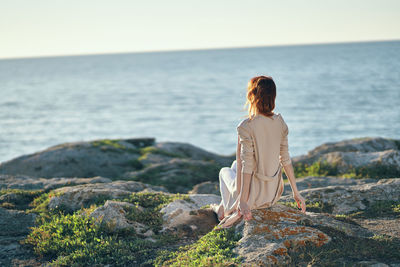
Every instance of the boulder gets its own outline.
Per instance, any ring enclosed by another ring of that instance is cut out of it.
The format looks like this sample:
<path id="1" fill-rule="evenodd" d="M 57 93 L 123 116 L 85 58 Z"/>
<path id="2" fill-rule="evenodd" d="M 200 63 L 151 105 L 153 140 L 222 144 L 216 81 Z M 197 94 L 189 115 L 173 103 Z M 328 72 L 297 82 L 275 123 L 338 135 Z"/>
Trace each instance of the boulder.
<path id="1" fill-rule="evenodd" d="M 348 214 L 364 210 L 375 202 L 388 200 L 399 201 L 400 199 L 400 178 L 393 178 L 391 179 L 381 179 L 374 183 L 368 183 L 357 185 L 335 185 L 323 187 L 306 189 L 300 191 L 301 195 L 305 198 L 306 201 L 315 202 L 319 201 L 329 208 L 329 213 L 336 214 Z M 282 196 L 279 202 L 293 202 L 292 194 L 287 196 Z"/>
<path id="2" fill-rule="evenodd" d="M 90 178 L 68 178 L 64 177 L 50 178 L 49 179 L 43 178 L 31 177 L 24 175 L 0 175 L 0 189 L 12 189 L 35 190 L 42 189 L 46 190 L 50 190 L 61 187 L 65 186 L 69 186 L 82 184 L 101 183 L 108 183 L 113 181 L 111 179 L 99 176 L 94 177 Z"/>
<path id="3" fill-rule="evenodd" d="M 195 160 L 209 161 L 214 162 L 221 166 L 230 166 L 236 158 L 236 154 L 229 155 L 225 156 L 226 155 L 220 155 L 207 151 L 203 149 L 187 143 L 177 142 L 158 142 L 155 147 L 163 151 L 174 154 L 180 155 L 184 158 L 189 158 Z"/>
<path id="4" fill-rule="evenodd" d="M 381 174 L 385 174 L 386 177 L 391 178 L 399 174 L 400 174 L 400 154 L 399 150 L 400 146 L 400 140 L 377 137 L 365 137 L 339 141 L 341 142 L 328 142 L 316 147 L 305 155 L 302 155 L 291 158 L 294 165 L 299 164 L 305 164 L 309 165 L 319 161 L 323 162 L 324 161 L 332 165 L 336 165 L 338 174 L 344 173 L 358 169 L 363 168 L 368 171 L 368 167 L 374 174 L 374 176 Z"/>
<path id="5" fill-rule="evenodd" d="M 191 201 L 179 199 L 176 200 L 163 207 L 160 211 L 163 215 L 164 224 L 163 225 L 163 229 L 159 232 L 179 232 L 181 235 L 190 236 L 207 233 L 218 223 L 216 214 L 214 213 L 212 209 L 202 209 L 202 207 L 213 203 L 220 203 L 222 197 L 212 194 L 191 194 L 190 196 Z"/>
<path id="6" fill-rule="evenodd" d="M 99 203 L 105 200 L 127 197 L 133 192 L 167 192 L 167 190 L 160 186 L 155 186 L 133 181 L 116 181 L 109 183 L 98 183 L 64 187 L 53 190 L 54 194 L 60 194 L 57 196 L 53 196 L 50 200 L 48 206 L 49 210 L 62 209 L 68 212 L 72 212 L 84 207 L 88 207 L 94 203 Z"/>
<path id="7" fill-rule="evenodd" d="M 342 231 L 349 236 L 360 237 L 370 237 L 374 234 L 368 230 L 356 225 L 337 220 L 331 216 L 308 212 L 304 214 L 300 211 L 278 203 L 273 206 L 263 209 L 257 209 L 252 211 L 253 219 L 247 222 L 242 220 L 234 224 L 235 233 L 240 234 L 242 237 L 233 251 L 243 258 L 243 266 L 273 266 L 278 264 L 287 265 L 291 263 L 290 260 L 289 250 L 296 250 L 307 245 L 311 245 L 317 247 L 323 246 L 331 242 L 332 237 L 319 228 L 322 226 Z"/>
<path id="8" fill-rule="evenodd" d="M 296 185 L 299 191 L 300 190 L 323 187 L 332 186 L 343 186 L 358 185 L 362 185 L 368 183 L 376 183 L 377 179 L 373 178 L 355 179 L 351 178 L 335 177 L 327 177 L 309 176 L 302 178 L 296 178 Z M 284 190 L 283 195 L 292 195 L 292 191 L 290 183 L 286 182 L 284 186 Z"/>
<path id="9" fill-rule="evenodd" d="M 218 181 L 218 174 L 220 170 L 220 166 L 214 162 L 199 160 L 175 158 L 165 163 L 152 164 L 152 165 L 142 170 L 126 173 L 123 177 L 124 179 L 138 181 L 151 184 L 161 185 L 167 188 L 170 193 L 186 193 L 193 188 L 194 185 L 206 181 Z"/>
<path id="10" fill-rule="evenodd" d="M 155 233 L 151 230 L 145 225 L 134 221 L 129 221 L 125 216 L 127 209 L 137 209 L 142 212 L 145 209 L 142 207 L 133 205 L 133 204 L 126 202 L 107 200 L 103 206 L 99 207 L 92 212 L 88 215 L 96 219 L 96 223 L 100 225 L 106 229 L 110 233 L 115 233 L 120 231 L 133 229 L 137 234 L 147 237 L 151 236 Z"/>
<path id="11" fill-rule="evenodd" d="M 36 215 L 32 213 L 28 214 L 23 211 L 5 209 L 0 207 L 0 266 L 17 266 L 17 262 L 30 261 L 31 263 L 35 262 L 33 252 L 28 249 L 20 244 L 20 241 L 23 240 L 30 231 L 30 227 L 34 226 Z"/>
<path id="12" fill-rule="evenodd" d="M 140 164 L 137 164 L 137 160 L 140 156 L 140 148 L 145 146 L 154 144 L 154 138 L 140 138 L 136 139 L 107 139 L 90 141 L 72 142 L 57 145 L 35 153 L 21 156 L 0 164 L 0 174 L 24 175 L 47 178 L 60 177 L 91 177 L 96 176 L 111 177 L 117 177 L 125 172 L 141 168 Z"/>
<path id="13" fill-rule="evenodd" d="M 219 184 L 218 180 L 217 182 L 205 181 L 207 182 L 203 182 L 194 186 L 192 190 L 187 193 L 191 194 L 211 194 L 220 195 L 220 191 Z"/>

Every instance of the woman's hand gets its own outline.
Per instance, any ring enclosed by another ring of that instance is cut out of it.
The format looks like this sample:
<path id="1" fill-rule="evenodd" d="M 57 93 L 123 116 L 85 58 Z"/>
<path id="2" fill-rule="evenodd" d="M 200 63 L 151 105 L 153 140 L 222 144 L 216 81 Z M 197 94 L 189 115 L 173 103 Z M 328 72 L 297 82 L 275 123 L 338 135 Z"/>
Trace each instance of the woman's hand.
<path id="1" fill-rule="evenodd" d="M 238 208 L 239 216 L 243 215 L 244 219 L 247 221 L 251 220 L 252 218 L 252 214 L 250 209 L 248 205 L 245 201 L 240 201 L 239 204 Z"/>
<path id="2" fill-rule="evenodd" d="M 301 196 L 299 192 L 295 192 L 297 193 L 293 193 L 293 197 L 297 203 L 299 209 L 300 208 L 301 208 L 303 213 L 305 213 L 306 209 L 306 206 L 304 198 Z"/>

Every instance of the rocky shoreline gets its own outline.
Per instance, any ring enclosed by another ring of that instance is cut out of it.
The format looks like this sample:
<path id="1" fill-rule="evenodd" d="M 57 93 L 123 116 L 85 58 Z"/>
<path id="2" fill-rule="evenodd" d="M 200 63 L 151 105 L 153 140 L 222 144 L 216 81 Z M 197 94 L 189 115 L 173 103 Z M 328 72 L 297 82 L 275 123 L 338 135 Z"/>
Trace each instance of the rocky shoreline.
<path id="1" fill-rule="evenodd" d="M 236 155 L 218 155 L 187 143 L 171 142 L 158 142 L 153 138 L 119 139 L 106 139 L 62 144 L 0 163 L 0 266 L 69 266 L 73 264 L 100 266 L 210 266 L 219 264 L 237 266 L 269 265 L 322 266 L 328 265 L 385 266 L 400 266 L 400 140 L 375 137 L 364 137 L 323 144 L 303 155 L 292 158 L 299 189 L 307 204 L 307 214 L 300 213 L 292 199 L 290 186 L 286 181 L 283 196 L 274 207 L 254 211 L 254 220 L 247 222 L 242 221 L 230 229 L 213 231 L 219 221 L 209 205 L 220 201 L 218 175 L 221 168 L 231 165 Z"/>

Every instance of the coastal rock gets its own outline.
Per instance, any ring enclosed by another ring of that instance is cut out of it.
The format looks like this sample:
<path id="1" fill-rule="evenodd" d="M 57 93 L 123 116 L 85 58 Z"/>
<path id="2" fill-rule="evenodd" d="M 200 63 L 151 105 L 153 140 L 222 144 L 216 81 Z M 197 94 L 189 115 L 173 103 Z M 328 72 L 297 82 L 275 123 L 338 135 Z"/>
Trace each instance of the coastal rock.
<path id="1" fill-rule="evenodd" d="M 370 170 L 376 175 L 385 175 L 385 177 L 390 178 L 394 177 L 400 173 L 400 154 L 399 150 L 400 146 L 400 140 L 377 137 L 366 137 L 362 138 L 357 138 L 336 142 L 328 142 L 316 147 L 305 155 L 302 155 L 291 158 L 294 165 L 299 164 L 305 164 L 310 165 L 318 161 L 322 162 L 325 161 L 332 165 L 336 165 L 338 174 L 345 173 L 349 171 L 353 171 L 357 169 L 364 168 L 364 170 Z"/>
<path id="2" fill-rule="evenodd" d="M 60 144 L 32 154 L 24 155 L 0 164 L 0 174 L 25 175 L 36 177 L 50 178 L 59 177 L 92 177 L 96 176 L 111 177 L 117 177 L 125 172 L 137 169 L 141 167 L 137 162 L 140 155 L 140 148 L 145 146 L 154 144 L 154 138 L 140 138 L 136 139 L 117 139 L 111 140 L 107 139 L 84 142 L 72 142 Z"/>
<path id="3" fill-rule="evenodd" d="M 221 166 L 231 166 L 232 162 L 237 156 L 234 154 L 226 156 L 222 155 L 218 155 L 207 151 L 203 149 L 187 143 L 175 142 L 158 142 L 155 147 L 163 151 L 169 152 L 169 153 L 181 155 L 182 157 L 191 159 L 196 160 L 208 161 L 216 163 Z"/>
<path id="4" fill-rule="evenodd" d="M 60 187 L 77 185 L 81 184 L 102 183 L 108 183 L 113 181 L 111 179 L 99 176 L 94 177 L 90 178 L 68 178 L 62 177 L 52 178 L 48 179 L 44 178 L 31 177 L 23 175 L 22 176 L 18 175 L 17 176 L 11 175 L 0 175 L 0 189 L 12 189 L 35 190 L 39 189 L 50 190 L 55 189 Z"/>
<path id="5" fill-rule="evenodd" d="M 14 262 L 30 259 L 34 257 L 33 252 L 29 250 L 21 245 L 20 241 L 25 238 L 30 231 L 29 227 L 33 227 L 36 216 L 35 214 L 29 214 L 22 211 L 5 209 L 0 207 L 0 266 L 12 266 Z M 32 263 L 34 260 L 32 259 Z"/>
<path id="6" fill-rule="evenodd" d="M 178 199 L 170 203 L 161 209 L 160 211 L 163 215 L 164 224 L 161 232 L 168 231 L 178 232 L 183 235 L 192 236 L 190 235 L 204 234 L 208 232 L 218 223 L 216 215 L 211 209 L 201 209 L 201 207 L 214 203 L 220 203 L 222 197 L 211 194 L 193 194 L 189 196 L 192 201 L 189 201 Z"/>
<path id="7" fill-rule="evenodd" d="M 400 178 L 393 178 L 391 179 L 380 179 L 375 183 L 367 183 L 359 185 L 337 185 L 315 188 L 305 189 L 300 191 L 301 195 L 305 198 L 306 201 L 313 202 L 319 202 L 326 206 L 328 213 L 337 214 L 347 214 L 366 209 L 369 206 L 379 201 L 396 201 L 400 200 Z M 290 195 L 286 196 L 282 196 L 279 202 L 292 202 L 294 198 Z"/>
<path id="8" fill-rule="evenodd" d="M 92 212 L 89 216 L 95 218 L 97 223 L 102 226 L 110 233 L 121 232 L 119 231 L 133 229 L 137 234 L 141 234 L 145 236 L 151 236 L 152 231 L 151 232 L 147 231 L 148 227 L 145 225 L 134 221 L 130 222 L 125 216 L 127 209 L 136 209 L 140 211 L 144 211 L 144 208 L 139 206 L 137 207 L 131 203 L 118 201 L 107 200 L 104 205 L 98 208 Z"/>
<path id="9" fill-rule="evenodd" d="M 101 183 L 81 185 L 58 188 L 52 191 L 58 196 L 53 196 L 50 200 L 48 206 L 49 210 L 62 209 L 69 212 L 75 211 L 83 207 L 89 207 L 91 204 L 113 199 L 125 197 L 129 196 L 133 192 L 167 192 L 167 190 L 160 186 L 155 186 L 133 181 L 116 181 L 109 183 Z"/>
<path id="10" fill-rule="evenodd" d="M 201 183 L 194 186 L 192 190 L 187 193 L 191 194 L 211 194 L 220 195 L 219 181 L 215 182 L 207 181 L 202 183 Z"/>
<path id="11" fill-rule="evenodd" d="M 290 264 L 290 258 L 289 251 L 295 251 L 299 248 L 308 245 L 319 247 L 323 246 L 331 242 L 332 237 L 325 233 L 321 226 L 342 231 L 349 236 L 360 237 L 372 237 L 373 233 L 359 226 L 341 221 L 329 216 L 310 212 L 302 213 L 297 210 L 278 203 L 271 207 L 263 209 L 257 209 L 252 211 L 253 219 L 247 222 L 242 220 L 234 225 L 236 233 L 239 233 L 242 237 L 233 251 L 244 258 L 243 266 L 267 266 L 279 264 Z"/>
<path id="12" fill-rule="evenodd" d="M 176 158 L 164 163 L 152 164 L 152 165 L 142 170 L 133 172 L 126 173 L 123 177 L 124 179 L 145 182 L 145 183 L 161 185 L 167 188 L 170 193 L 187 193 L 196 184 L 206 181 L 218 180 L 218 174 L 221 166 L 213 162 L 198 160 Z"/>
<path id="13" fill-rule="evenodd" d="M 343 186 L 358 185 L 362 185 L 368 183 L 376 183 L 377 179 L 373 178 L 355 179 L 351 178 L 335 177 L 325 177 L 309 176 L 302 178 L 296 178 L 296 185 L 299 191 L 302 190 L 307 189 L 324 187 L 331 186 Z M 284 190 L 283 195 L 292 195 L 292 191 L 289 181 L 284 186 Z"/>

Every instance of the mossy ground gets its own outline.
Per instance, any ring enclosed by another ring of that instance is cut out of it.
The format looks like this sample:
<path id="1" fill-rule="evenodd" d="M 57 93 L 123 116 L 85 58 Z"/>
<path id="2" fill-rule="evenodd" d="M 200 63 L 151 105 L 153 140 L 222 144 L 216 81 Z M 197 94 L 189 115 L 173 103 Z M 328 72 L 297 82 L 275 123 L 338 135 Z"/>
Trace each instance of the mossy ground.
<path id="1" fill-rule="evenodd" d="M 157 251 L 172 244 L 176 244 L 179 240 L 178 235 L 159 233 L 162 222 L 162 215 L 159 210 L 165 205 L 176 199 L 183 199 L 191 201 L 187 195 L 181 194 L 170 194 L 147 192 L 132 193 L 129 197 L 114 200 L 125 201 L 144 208 L 144 211 L 138 212 L 137 209 L 127 210 L 127 218 L 149 225 L 155 234 L 153 237 L 155 241 L 145 240 L 132 230 L 127 230 L 116 233 L 110 233 L 106 227 L 95 223 L 95 219 L 88 216 L 93 210 L 103 204 L 104 200 L 87 208 L 83 208 L 72 213 L 65 212 L 62 208 L 50 211 L 46 208 L 50 198 L 56 194 L 52 191 L 37 196 L 32 202 L 30 211 L 38 214 L 35 224 L 30 234 L 21 243 L 34 251 L 40 261 L 49 262 L 50 266 L 92 266 L 98 264 L 112 264 L 112 266 L 121 266 L 134 265 L 151 266 L 151 261 L 155 256 Z"/>
<path id="2" fill-rule="evenodd" d="M 369 166 L 359 167 L 351 167 L 348 171 L 344 172 L 340 172 L 337 164 L 331 164 L 326 161 L 317 161 L 311 164 L 297 163 L 293 165 L 294 171 L 296 177 L 319 176 L 331 176 L 347 178 L 380 178 L 378 179 L 387 178 L 400 177 L 400 171 L 398 166 L 388 166 L 383 164 L 379 162 Z M 287 179 L 286 175 L 283 176 Z"/>
<path id="3" fill-rule="evenodd" d="M 347 235 L 341 231 L 325 226 L 312 226 L 317 228 L 330 236 L 333 239 L 328 243 L 321 247 L 317 247 L 307 242 L 305 246 L 289 249 L 288 253 L 290 257 L 290 266 L 352 266 L 359 261 L 374 260 L 385 263 L 400 262 L 400 239 L 394 237 L 383 235 L 375 235 L 369 238 L 352 237 Z"/>
<path id="4" fill-rule="evenodd" d="M 180 247 L 177 251 L 162 250 L 158 252 L 158 256 L 153 262 L 154 266 L 191 266 L 195 267 L 200 266 L 240 266 L 242 259 L 232 251 L 241 237 L 239 234 L 235 234 L 234 228 L 229 228 L 216 231 L 211 231 L 192 244 Z"/>

